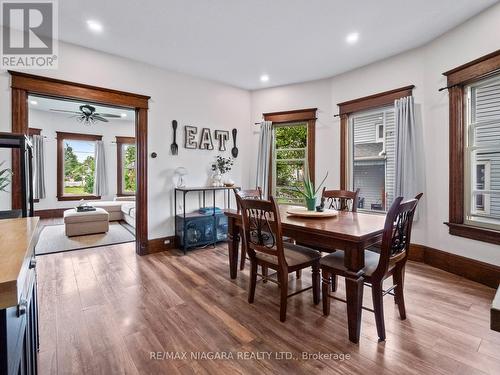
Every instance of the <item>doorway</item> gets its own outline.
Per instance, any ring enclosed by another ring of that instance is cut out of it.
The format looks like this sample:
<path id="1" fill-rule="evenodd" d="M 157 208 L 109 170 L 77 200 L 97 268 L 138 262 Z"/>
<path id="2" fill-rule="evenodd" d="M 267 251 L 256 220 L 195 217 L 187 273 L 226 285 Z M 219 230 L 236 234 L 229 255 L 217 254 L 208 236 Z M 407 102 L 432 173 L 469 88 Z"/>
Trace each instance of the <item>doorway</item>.
<path id="1" fill-rule="evenodd" d="M 98 105 L 119 108 L 125 111 L 130 111 L 135 117 L 135 129 L 136 159 L 135 163 L 136 179 L 136 190 L 135 199 L 136 203 L 135 218 L 136 254 L 143 255 L 148 254 L 147 223 L 147 120 L 148 101 L 150 97 L 142 95 L 60 80 L 22 73 L 9 71 L 11 77 L 12 111 L 12 132 L 29 135 L 29 129 L 28 117 L 29 113 L 29 97 L 33 96 L 56 99 L 63 101 L 81 101 Z M 21 197 L 15 192 L 20 191 L 21 181 L 13 177 L 12 209 L 21 206 Z M 12 159 L 12 165 L 14 176 L 19 175 L 16 171 L 20 169 L 18 153 L 13 152 Z"/>

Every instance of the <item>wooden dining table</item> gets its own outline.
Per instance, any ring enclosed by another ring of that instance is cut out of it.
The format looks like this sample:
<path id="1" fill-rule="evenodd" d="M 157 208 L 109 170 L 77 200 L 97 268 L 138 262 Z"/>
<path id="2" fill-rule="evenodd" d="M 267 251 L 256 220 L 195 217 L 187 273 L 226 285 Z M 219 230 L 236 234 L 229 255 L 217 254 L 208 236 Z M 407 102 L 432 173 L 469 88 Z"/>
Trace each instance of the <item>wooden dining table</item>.
<path id="1" fill-rule="evenodd" d="M 283 235 L 291 238 L 303 245 L 319 248 L 326 252 L 341 250 L 345 251 L 345 266 L 347 270 L 346 279 L 346 293 L 349 340 L 355 343 L 359 343 L 364 281 L 364 255 L 365 249 L 381 241 L 385 220 L 385 215 L 339 211 L 336 217 L 322 218 L 305 218 L 293 216 L 286 213 L 290 205 L 279 205 L 282 225 Z M 240 229 L 242 225 L 241 214 L 235 209 L 227 209 L 223 211 L 228 218 L 228 249 L 230 276 L 234 280 L 237 276 L 240 235 Z"/>

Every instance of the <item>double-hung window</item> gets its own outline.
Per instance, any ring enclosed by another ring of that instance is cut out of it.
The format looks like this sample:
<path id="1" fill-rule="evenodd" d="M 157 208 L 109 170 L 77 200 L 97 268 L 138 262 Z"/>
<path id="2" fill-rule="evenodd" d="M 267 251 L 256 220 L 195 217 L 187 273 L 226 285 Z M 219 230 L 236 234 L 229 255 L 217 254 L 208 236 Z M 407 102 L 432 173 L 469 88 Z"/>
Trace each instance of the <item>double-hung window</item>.
<path id="1" fill-rule="evenodd" d="M 135 195 L 136 189 L 136 145 L 134 137 L 116 137 L 117 149 L 117 196 Z"/>
<path id="2" fill-rule="evenodd" d="M 273 163 L 272 180 L 272 195 L 276 197 L 280 203 L 303 204 L 304 200 L 303 196 L 293 188 L 303 181 L 305 171 L 307 167 L 307 132 L 307 122 L 301 123 L 280 124 L 273 127 L 273 144 L 272 159 Z"/>
<path id="3" fill-rule="evenodd" d="M 350 190 L 360 189 L 358 209 L 375 212 L 386 212 L 394 198 L 395 172 L 395 159 L 394 106 L 386 106 L 378 108 L 352 113 L 349 117 L 349 140 L 348 144 L 349 154 L 349 164 L 348 171 Z"/>
<path id="4" fill-rule="evenodd" d="M 465 87 L 466 104 L 465 177 L 465 220 L 467 224 L 494 229 L 500 229 L 500 73 L 496 76 L 473 83 Z"/>

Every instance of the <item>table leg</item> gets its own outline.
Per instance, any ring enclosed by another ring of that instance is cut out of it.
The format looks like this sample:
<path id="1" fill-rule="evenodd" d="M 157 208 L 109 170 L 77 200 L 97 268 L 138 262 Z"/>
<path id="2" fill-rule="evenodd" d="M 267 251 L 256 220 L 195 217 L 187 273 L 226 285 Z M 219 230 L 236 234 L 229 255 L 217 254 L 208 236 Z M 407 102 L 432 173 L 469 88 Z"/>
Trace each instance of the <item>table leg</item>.
<path id="1" fill-rule="evenodd" d="M 231 279 L 235 279 L 237 276 L 238 260 L 239 244 L 240 240 L 239 229 L 235 222 L 235 219 L 231 217 L 228 217 L 228 253 L 229 259 L 230 275 Z"/>
<path id="2" fill-rule="evenodd" d="M 347 249 L 345 256 L 345 266 L 348 270 L 345 277 L 346 283 L 346 295 L 348 319 L 348 324 L 349 338 L 351 342 L 359 343 L 361 322 L 364 281 L 362 270 L 364 266 L 364 248 L 360 246 Z"/>
<path id="3" fill-rule="evenodd" d="M 364 279 L 361 275 L 358 277 L 346 277 L 346 297 L 347 303 L 348 325 L 349 337 L 350 341 L 357 343 L 359 342 L 361 322 L 362 310 Z"/>

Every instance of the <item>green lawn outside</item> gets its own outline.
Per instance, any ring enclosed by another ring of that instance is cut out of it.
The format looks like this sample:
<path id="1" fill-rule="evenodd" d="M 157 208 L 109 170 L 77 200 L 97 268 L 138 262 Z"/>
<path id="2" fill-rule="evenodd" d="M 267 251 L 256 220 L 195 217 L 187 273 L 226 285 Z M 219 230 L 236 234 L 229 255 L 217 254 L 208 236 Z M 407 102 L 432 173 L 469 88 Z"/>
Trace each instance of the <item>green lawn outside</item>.
<path id="1" fill-rule="evenodd" d="M 82 186 L 72 186 L 74 187 L 65 186 L 64 189 L 64 194 L 67 195 L 90 195 L 84 191 L 84 187 Z"/>

